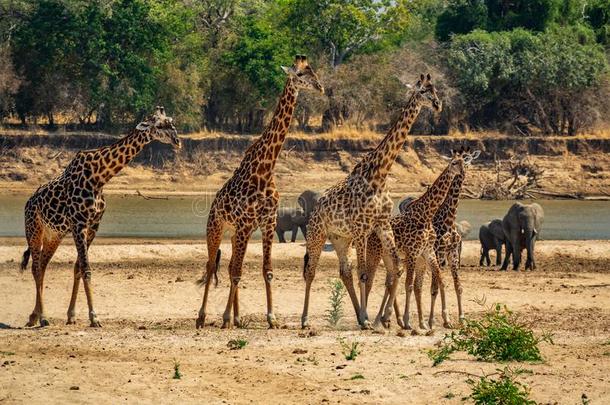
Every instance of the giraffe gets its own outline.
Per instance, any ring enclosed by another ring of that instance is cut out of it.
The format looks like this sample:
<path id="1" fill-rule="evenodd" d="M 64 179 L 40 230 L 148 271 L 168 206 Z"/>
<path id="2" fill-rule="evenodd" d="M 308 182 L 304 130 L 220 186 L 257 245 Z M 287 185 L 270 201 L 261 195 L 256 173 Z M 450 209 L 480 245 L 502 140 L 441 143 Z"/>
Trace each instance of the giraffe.
<path id="1" fill-rule="evenodd" d="M 470 163 L 472 156 L 463 150 L 453 151 L 451 161 L 435 181 L 422 196 L 415 200 L 406 207 L 403 212 L 390 220 L 396 245 L 403 259 L 403 264 L 407 274 L 406 279 L 406 303 L 404 317 L 401 323 L 396 296 L 398 278 L 392 276 L 392 258 L 383 247 L 382 242 L 376 234 L 371 234 L 368 240 L 366 256 L 367 264 L 367 273 L 366 294 L 370 293 L 378 263 L 382 257 L 387 270 L 386 281 L 386 291 L 383 298 L 381 307 L 376 319 L 376 324 L 382 322 L 385 327 L 389 326 L 389 317 L 382 318 L 382 311 L 386 308 L 394 306 L 399 325 L 407 330 L 411 328 L 409 317 L 410 295 L 413 290 L 416 259 L 422 256 L 431 270 L 433 279 L 432 297 L 429 324 L 432 328 L 433 318 L 434 302 L 440 288 L 443 320 L 446 327 L 450 326 L 447 314 L 443 281 L 436 256 L 435 245 L 437 238 L 432 222 L 435 215 L 445 200 L 448 192 L 456 176 L 463 172 L 464 166 Z M 415 286 L 416 303 L 418 310 L 420 328 L 425 329 L 421 304 L 421 286 Z M 422 277 L 417 277 L 416 281 L 421 283 Z"/>
<path id="2" fill-rule="evenodd" d="M 398 271 L 399 258 L 394 243 L 390 221 L 393 204 L 386 187 L 386 178 L 398 154 L 402 148 L 411 127 L 423 106 L 427 106 L 438 112 L 442 110 L 442 104 L 438 97 L 430 76 L 422 74 L 399 117 L 379 145 L 365 156 L 354 168 L 347 178 L 328 189 L 318 201 L 312 213 L 307 226 L 306 249 L 304 260 L 305 297 L 301 322 L 303 328 L 309 328 L 308 313 L 311 286 L 324 243 L 328 236 L 339 258 L 339 273 L 351 299 L 359 324 L 364 328 L 369 328 L 365 290 L 366 275 L 365 260 L 366 243 L 369 233 L 374 232 L 382 242 L 384 249 L 392 256 L 395 267 Z M 357 253 L 357 268 L 360 284 L 360 304 L 355 292 L 351 266 L 348 262 L 348 250 L 353 242 Z"/>
<path id="3" fill-rule="evenodd" d="M 455 176 L 445 200 L 437 211 L 433 219 L 433 226 L 436 235 L 436 239 L 434 247 L 438 262 L 440 266 L 447 265 L 450 267 L 457 299 L 458 309 L 458 318 L 460 322 L 464 319 L 462 303 L 462 294 L 463 290 L 459 276 L 459 270 L 461 254 L 462 238 L 456 227 L 456 220 L 457 208 L 466 172 L 462 171 Z M 471 158 L 470 162 L 478 158 L 480 151 L 476 150 L 470 154 Z M 470 146 L 463 151 L 466 153 L 470 153 Z M 416 281 L 415 285 L 421 285 L 421 282 Z M 467 163 L 464 168 L 469 166 Z"/>
<path id="4" fill-rule="evenodd" d="M 64 237 L 68 232 L 72 233 L 78 255 L 74 268 L 74 279 L 71 299 L 67 313 L 67 324 L 75 324 L 75 305 L 80 282 L 82 277 L 89 310 L 90 327 L 101 327 L 93 307 L 93 297 L 88 250 L 95 237 L 106 206 L 103 194 L 103 186 L 124 167 L 149 143 L 154 140 L 171 144 L 178 149 L 181 145 L 172 118 L 165 115 L 164 107 L 157 107 L 155 112 L 137 125 L 129 134 L 110 146 L 78 152 L 61 175 L 41 187 L 30 197 L 25 206 L 25 230 L 28 246 L 22 257 L 21 270 L 25 270 L 31 254 L 32 260 L 32 272 L 36 287 L 36 305 L 26 325 L 30 327 L 35 325 L 38 320 L 43 327 L 49 325 L 43 306 L 44 277 L 47 265 Z"/>
<path id="5" fill-rule="evenodd" d="M 207 299 L 212 276 L 216 277 L 220 259 L 219 245 L 226 229 L 232 231 L 232 254 L 229 265 L 230 281 L 230 289 L 229 296 L 223 316 L 223 328 L 231 327 L 231 308 L 234 315 L 233 324 L 240 327 L 238 287 L 242 272 L 242 265 L 249 238 L 254 230 L 260 226 L 262 232 L 263 254 L 263 275 L 266 289 L 267 305 L 267 320 L 270 328 L 277 328 L 278 324 L 273 313 L 271 282 L 273 278 L 271 259 L 271 252 L 276 223 L 279 195 L 276 189 L 274 177 L 274 167 L 289 128 L 298 96 L 299 90 L 316 90 L 323 94 L 324 90 L 317 76 L 304 55 L 297 55 L 291 67 L 281 67 L 287 75 L 286 84 L 272 119 L 260 137 L 248 148 L 241 163 L 232 176 L 217 193 L 211 206 L 207 224 L 207 237 L 208 259 L 204 275 L 198 284 L 205 284 L 203 300 L 196 323 L 196 328 L 202 328 L 205 324 Z"/>

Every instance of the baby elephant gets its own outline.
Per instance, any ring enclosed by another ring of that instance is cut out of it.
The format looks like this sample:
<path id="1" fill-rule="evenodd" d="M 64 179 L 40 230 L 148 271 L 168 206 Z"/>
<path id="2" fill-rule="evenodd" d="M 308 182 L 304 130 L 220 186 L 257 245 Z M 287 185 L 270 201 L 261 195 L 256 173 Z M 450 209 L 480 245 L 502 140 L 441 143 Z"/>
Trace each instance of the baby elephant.
<path id="1" fill-rule="evenodd" d="M 292 231 L 291 242 L 295 242 L 299 227 L 300 228 L 305 238 L 306 234 L 306 229 L 307 219 L 304 212 L 301 208 L 284 208 L 278 210 L 277 219 L 276 230 L 280 243 L 286 243 L 284 235 L 286 231 Z"/>
<path id="2" fill-rule="evenodd" d="M 501 219 L 495 219 L 490 222 L 481 226 L 479 232 L 479 238 L 481 245 L 481 253 L 479 265 L 483 266 L 486 261 L 486 266 L 490 266 L 491 262 L 489 254 L 489 250 L 496 250 L 496 265 L 500 266 L 502 262 L 502 247 L 505 243 L 505 236 Z"/>

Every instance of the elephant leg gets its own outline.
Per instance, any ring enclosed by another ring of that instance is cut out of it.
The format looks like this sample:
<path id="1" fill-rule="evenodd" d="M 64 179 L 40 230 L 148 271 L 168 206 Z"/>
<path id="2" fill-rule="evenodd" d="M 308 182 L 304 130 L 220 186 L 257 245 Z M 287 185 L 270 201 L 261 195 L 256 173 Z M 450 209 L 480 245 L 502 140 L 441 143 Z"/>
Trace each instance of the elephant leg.
<path id="1" fill-rule="evenodd" d="M 300 228 L 304 238 L 306 238 L 307 234 L 306 233 L 306 225 L 300 225 Z"/>
<path id="2" fill-rule="evenodd" d="M 484 264 L 484 258 L 485 256 L 484 249 L 485 248 L 481 247 L 480 255 L 479 266 L 481 266 L 481 268 Z"/>
<path id="3" fill-rule="evenodd" d="M 507 239 L 506 244 L 506 251 L 503 263 L 501 269 L 502 270 L 504 271 L 507 270 L 512 252 L 513 248 L 511 243 Z"/>
<path id="4" fill-rule="evenodd" d="M 522 248 L 523 248 L 520 241 L 520 235 L 516 235 L 512 248 L 513 262 L 513 269 L 514 271 L 518 271 L 521 262 Z"/>
<path id="5" fill-rule="evenodd" d="M 502 242 L 498 241 L 496 245 L 496 266 L 500 266 L 502 262 Z"/>
<path id="6" fill-rule="evenodd" d="M 298 225 L 293 225 L 292 230 L 291 241 L 293 244 L 296 240 L 298 229 Z"/>
<path id="7" fill-rule="evenodd" d="M 284 231 L 276 230 L 277 235 L 280 243 L 286 243 L 285 236 L 285 235 Z"/>

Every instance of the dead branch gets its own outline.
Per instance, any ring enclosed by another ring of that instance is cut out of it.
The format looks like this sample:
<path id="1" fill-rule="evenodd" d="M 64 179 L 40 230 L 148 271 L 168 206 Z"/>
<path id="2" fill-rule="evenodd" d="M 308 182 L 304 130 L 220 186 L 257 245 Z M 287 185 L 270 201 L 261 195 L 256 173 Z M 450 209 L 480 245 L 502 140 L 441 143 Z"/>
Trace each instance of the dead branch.
<path id="1" fill-rule="evenodd" d="M 169 200 L 169 199 L 166 195 L 165 197 L 161 196 L 155 197 L 157 196 L 147 196 L 143 194 L 138 190 L 136 190 L 136 195 L 145 199 L 146 200 Z"/>

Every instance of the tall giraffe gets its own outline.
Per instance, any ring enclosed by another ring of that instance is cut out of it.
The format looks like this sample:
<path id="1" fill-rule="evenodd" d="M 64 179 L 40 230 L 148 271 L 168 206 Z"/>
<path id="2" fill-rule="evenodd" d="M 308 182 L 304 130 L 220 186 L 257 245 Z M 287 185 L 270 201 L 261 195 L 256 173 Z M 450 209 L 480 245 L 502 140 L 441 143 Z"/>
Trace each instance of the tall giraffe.
<path id="1" fill-rule="evenodd" d="M 340 276 L 350 296 L 359 324 L 364 328 L 369 328 L 365 288 L 366 276 L 365 255 L 367 238 L 373 231 L 382 242 L 384 249 L 393 257 L 394 267 L 398 272 L 399 259 L 394 243 L 390 221 L 393 204 L 386 187 L 386 178 L 398 154 L 402 148 L 411 127 L 423 106 L 428 106 L 438 112 L 443 108 L 429 74 L 422 74 L 413 91 L 406 106 L 402 111 L 398 119 L 375 150 L 368 153 L 354 168 L 347 178 L 327 190 L 317 203 L 312 213 L 307 226 L 306 248 L 307 252 L 304 258 L 304 277 L 306 283 L 302 324 L 303 328 L 309 327 L 308 312 L 311 285 L 315 276 L 315 272 L 324 243 L 328 237 L 333 245 L 338 256 L 340 265 Z M 353 241 L 357 252 L 357 268 L 360 281 L 360 304 L 355 292 L 351 267 L 348 261 L 348 251 Z"/>
<path id="2" fill-rule="evenodd" d="M 25 232 L 29 248 L 24 253 L 20 269 L 25 270 L 31 254 L 32 260 L 32 272 L 36 286 L 36 304 L 26 326 L 34 326 L 38 320 L 41 326 L 49 325 L 43 306 L 44 277 L 47 266 L 64 236 L 70 231 L 73 236 L 78 255 L 74 268 L 74 280 L 71 299 L 67 315 L 67 324 L 75 324 L 75 305 L 81 277 L 82 277 L 89 310 L 90 326 L 95 327 L 101 326 L 93 307 L 91 272 L 88 255 L 88 249 L 95 237 L 106 206 L 103 194 L 103 186 L 134 158 L 150 141 L 157 140 L 180 148 L 180 143 L 172 118 L 166 116 L 163 107 L 157 107 L 155 113 L 138 124 L 132 132 L 112 145 L 96 149 L 78 152 L 61 175 L 38 189 L 27 202 L 25 208 Z"/>
<path id="3" fill-rule="evenodd" d="M 464 170 L 455 176 L 445 200 L 437 211 L 432 221 L 436 236 L 436 239 L 434 247 L 438 262 L 440 266 L 447 265 L 450 267 L 457 299 L 458 309 L 458 315 L 460 322 L 464 317 L 462 302 L 462 288 L 459 276 L 459 271 L 462 242 L 462 238 L 456 227 L 456 222 L 457 209 L 464 180 L 466 174 Z M 480 151 L 476 150 L 470 154 L 471 157 L 468 163 L 478 158 Z M 470 153 L 470 146 L 463 151 L 466 153 Z M 416 281 L 415 286 L 421 285 L 421 282 Z M 470 166 L 466 164 L 464 169 Z M 435 286 L 431 286 L 433 291 Z"/>
<path id="4" fill-rule="evenodd" d="M 471 163 L 472 156 L 461 150 L 452 153 L 451 161 L 445 169 L 423 195 L 409 204 L 403 212 L 391 219 L 391 224 L 397 248 L 402 257 L 406 273 L 406 302 L 404 318 L 401 323 L 396 297 L 398 279 L 392 276 L 392 259 L 383 248 L 381 240 L 376 234 L 372 234 L 369 238 L 367 246 L 367 279 L 366 292 L 370 293 L 375 273 L 380 259 L 383 258 L 387 270 L 386 283 L 386 289 L 377 319 L 388 326 L 389 318 L 382 318 L 382 310 L 393 305 L 396 310 L 396 315 L 400 326 L 410 329 L 409 315 L 410 297 L 413 288 L 416 259 L 422 256 L 431 270 L 433 279 L 432 302 L 429 324 L 432 325 L 434 301 L 439 289 L 441 297 L 443 318 L 445 326 L 449 326 L 449 321 L 447 316 L 444 286 L 435 251 L 436 234 L 432 222 L 435 215 L 445 199 L 455 177 L 464 171 L 464 165 Z M 421 306 L 421 286 L 415 288 L 420 328 L 425 328 L 423 321 L 423 312 Z M 421 282 L 422 278 L 417 276 L 416 281 Z"/>
<path id="5" fill-rule="evenodd" d="M 224 232 L 229 229 L 233 232 L 232 239 L 232 254 L 229 265 L 230 278 L 231 282 L 229 296 L 223 318 L 223 328 L 230 328 L 231 310 L 233 306 L 235 326 L 240 326 L 239 310 L 238 287 L 242 272 L 242 265 L 249 238 L 255 229 L 260 226 L 262 232 L 263 254 L 263 274 L 266 288 L 267 304 L 267 318 L 270 328 L 277 328 L 278 324 L 273 313 L 271 282 L 273 278 L 271 259 L 271 251 L 276 222 L 279 195 L 276 189 L 274 178 L 274 167 L 289 128 L 296 103 L 299 90 L 316 90 L 323 93 L 324 89 L 314 71 L 309 65 L 305 56 L 297 55 L 291 68 L 282 67 L 288 77 L 273 117 L 261 136 L 248 148 L 241 163 L 232 176 L 217 193 L 210 210 L 207 225 L 207 237 L 208 259 L 204 276 L 198 283 L 205 284 L 203 300 L 196 323 L 197 329 L 205 326 L 206 308 L 211 278 L 215 276 L 219 265 L 220 255 L 219 246 Z"/>

